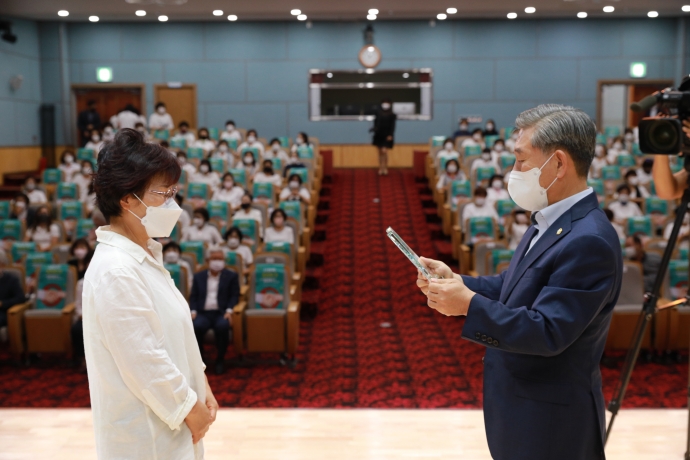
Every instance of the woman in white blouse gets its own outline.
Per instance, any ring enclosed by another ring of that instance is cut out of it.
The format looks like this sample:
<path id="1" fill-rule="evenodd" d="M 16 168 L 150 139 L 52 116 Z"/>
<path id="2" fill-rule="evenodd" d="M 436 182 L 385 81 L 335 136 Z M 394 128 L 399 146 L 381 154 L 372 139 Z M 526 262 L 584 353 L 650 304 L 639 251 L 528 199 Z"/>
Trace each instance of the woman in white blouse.
<path id="1" fill-rule="evenodd" d="M 243 239 L 243 234 L 239 228 L 233 226 L 227 230 L 224 236 L 229 252 L 233 252 L 236 253 L 242 257 L 243 267 L 245 274 L 247 274 L 253 262 L 253 254 L 250 247 L 242 243 Z"/>
<path id="2" fill-rule="evenodd" d="M 99 153 L 104 143 L 101 139 L 101 135 L 100 135 L 99 131 L 94 129 L 91 134 L 91 139 L 86 143 L 85 148 L 93 150 L 96 155 Z"/>
<path id="3" fill-rule="evenodd" d="M 245 149 L 250 149 L 254 148 L 258 150 L 259 154 L 259 157 L 263 157 L 264 153 L 264 146 L 258 139 L 258 135 L 256 130 L 251 129 L 247 131 L 247 136 L 246 141 L 242 143 L 238 146 L 238 150 L 243 154 Z"/>
<path id="4" fill-rule="evenodd" d="M 264 240 L 265 243 L 276 242 L 284 242 L 293 245 L 295 241 L 294 233 L 292 227 L 286 226 L 285 223 L 287 219 L 287 215 L 283 209 L 277 208 L 271 213 L 270 220 L 272 225 L 265 229 Z"/>
<path id="5" fill-rule="evenodd" d="M 219 244 L 223 241 L 219 231 L 215 226 L 209 223 L 209 214 L 206 208 L 198 208 L 194 210 L 191 226 L 183 228 L 181 242 L 192 241 L 200 241 L 205 242 L 210 246 L 214 246 Z"/>
<path id="6" fill-rule="evenodd" d="M 229 203 L 233 210 L 239 209 L 241 203 L 241 199 L 244 194 L 244 189 L 236 185 L 233 176 L 229 173 L 224 173 L 222 180 L 221 187 L 215 190 L 213 194 L 212 200 L 217 201 L 223 201 Z"/>
<path id="7" fill-rule="evenodd" d="M 55 223 L 52 222 L 49 209 L 44 205 L 37 210 L 33 225 L 25 231 L 25 241 L 30 242 L 35 242 L 40 251 L 48 251 L 55 245 L 58 243 L 61 236 L 61 232 L 59 226 Z"/>
<path id="8" fill-rule="evenodd" d="M 302 185 L 302 180 L 300 175 L 296 174 L 289 175 L 288 186 L 284 188 L 280 193 L 279 198 L 280 201 L 300 201 L 308 205 L 311 201 L 310 191 Z"/>
<path id="9" fill-rule="evenodd" d="M 166 149 L 157 144 L 145 142 L 142 136 L 134 130 L 124 129 L 117 133 L 113 142 L 106 145 L 99 157 L 95 186 L 99 208 L 111 224 L 97 229 L 98 244 L 84 279 L 83 302 L 84 341 L 95 435 L 97 456 L 102 459 L 204 459 L 202 439 L 214 420 L 218 406 L 204 373 L 205 368 L 196 342 L 188 304 L 177 288 L 163 264 L 161 244 L 152 239 L 170 236 L 180 211 L 173 198 L 180 171 L 178 162 Z"/>
<path id="10" fill-rule="evenodd" d="M 73 182 L 73 176 L 77 174 L 81 170 L 79 163 L 75 162 L 75 157 L 73 152 L 67 150 L 62 153 L 58 169 L 63 172 L 65 182 Z"/>
<path id="11" fill-rule="evenodd" d="M 253 180 L 254 183 L 271 183 L 275 187 L 279 189 L 282 185 L 282 179 L 280 175 L 275 172 L 273 168 L 273 164 L 271 160 L 264 160 L 262 170 L 256 173 Z"/>
<path id="12" fill-rule="evenodd" d="M 209 137 L 209 133 L 207 129 L 202 127 L 198 131 L 198 139 L 193 142 L 191 146 L 197 148 L 202 148 L 206 154 L 214 150 L 217 144 Z"/>
<path id="13" fill-rule="evenodd" d="M 81 163 L 81 172 L 74 175 L 73 182 L 77 184 L 78 188 L 79 198 L 80 201 L 85 202 L 87 201 L 89 192 L 89 186 L 92 181 L 92 174 L 93 170 L 92 163 L 88 160 L 83 160 Z"/>
<path id="14" fill-rule="evenodd" d="M 220 183 L 220 178 L 217 172 L 213 171 L 212 167 L 208 159 L 203 159 L 200 163 L 198 168 L 198 172 L 192 174 L 189 179 L 189 183 L 204 183 L 208 185 L 212 188 L 216 188 Z"/>

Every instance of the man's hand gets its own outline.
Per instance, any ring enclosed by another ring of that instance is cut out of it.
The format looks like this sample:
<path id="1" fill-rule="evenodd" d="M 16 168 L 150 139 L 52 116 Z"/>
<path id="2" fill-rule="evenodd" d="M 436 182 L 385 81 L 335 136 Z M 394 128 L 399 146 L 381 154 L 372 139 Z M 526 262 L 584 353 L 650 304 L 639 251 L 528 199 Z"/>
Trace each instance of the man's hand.
<path id="1" fill-rule="evenodd" d="M 226 312 L 224 315 L 224 319 L 226 319 L 230 325 L 232 325 L 232 321 L 233 313 L 232 311 L 226 311 Z"/>
<path id="2" fill-rule="evenodd" d="M 447 265 L 442 262 L 424 257 L 420 257 L 419 259 L 422 266 L 426 267 L 429 271 L 433 274 L 439 275 L 445 279 L 453 279 L 454 275 L 451 269 Z"/>
<path id="3" fill-rule="evenodd" d="M 197 443 L 204 437 L 212 422 L 211 418 L 211 414 L 208 407 L 203 403 L 197 399 L 197 402 L 184 420 L 192 434 L 193 445 Z"/>
<path id="4" fill-rule="evenodd" d="M 194 320 L 196 318 L 197 314 L 197 312 L 196 311 L 192 311 L 191 314 L 191 319 Z"/>
<path id="5" fill-rule="evenodd" d="M 475 293 L 467 288 L 461 279 L 453 278 L 451 279 L 430 279 L 427 292 L 428 302 L 428 306 L 447 316 L 462 316 L 466 315 L 469 308 L 469 304 Z"/>

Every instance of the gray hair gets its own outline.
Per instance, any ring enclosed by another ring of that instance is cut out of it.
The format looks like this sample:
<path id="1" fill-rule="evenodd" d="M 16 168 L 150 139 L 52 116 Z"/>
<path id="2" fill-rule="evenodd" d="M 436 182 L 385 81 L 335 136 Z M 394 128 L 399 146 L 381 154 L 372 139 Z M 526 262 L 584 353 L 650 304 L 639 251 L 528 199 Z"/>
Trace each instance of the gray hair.
<path id="1" fill-rule="evenodd" d="M 206 253 L 206 257 L 209 258 L 211 257 L 213 253 L 219 252 L 224 254 L 225 256 L 226 251 L 222 246 L 218 245 L 212 245 L 207 249 Z"/>
<path id="2" fill-rule="evenodd" d="M 521 129 L 534 128 L 531 140 L 532 146 L 539 149 L 548 154 L 558 149 L 566 151 L 571 157 L 575 165 L 577 174 L 581 177 L 587 177 L 594 155 L 596 136 L 596 128 L 594 123 L 588 115 L 581 110 L 568 106 L 553 104 L 543 104 L 523 112 L 516 118 L 516 128 Z"/>

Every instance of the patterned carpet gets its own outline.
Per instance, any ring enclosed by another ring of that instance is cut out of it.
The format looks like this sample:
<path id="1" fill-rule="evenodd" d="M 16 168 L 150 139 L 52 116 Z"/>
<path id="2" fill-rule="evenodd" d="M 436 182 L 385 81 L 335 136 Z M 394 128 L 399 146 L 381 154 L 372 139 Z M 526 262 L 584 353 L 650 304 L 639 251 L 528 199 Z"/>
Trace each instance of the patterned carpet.
<path id="1" fill-rule="evenodd" d="M 324 184 L 316 228 L 316 235 L 303 293 L 303 310 L 319 309 L 315 318 L 305 314 L 301 326 L 299 362 L 294 370 L 271 362 L 252 366 L 231 366 L 223 376 L 209 375 L 210 383 L 221 405 L 228 407 L 476 408 L 482 405 L 482 347 L 459 338 L 464 320 L 437 315 L 426 306 L 425 298 L 415 286 L 416 271 L 386 236 L 385 229 L 392 226 L 418 254 L 449 260 L 450 244 L 442 235 L 434 209 L 429 206 L 430 193 L 425 184 L 416 180 L 411 170 L 392 170 L 388 177 L 379 177 L 374 170 L 339 170 Z M 10 361 L 6 345 L 0 345 L 0 407 L 88 407 L 88 380 L 58 357 L 43 357 L 29 367 L 16 367 Z M 686 402 L 687 364 L 662 365 L 641 363 L 636 367 L 623 407 L 684 407 Z M 606 397 L 610 398 L 619 375 L 622 355 L 613 356 L 614 367 L 603 367 Z M 231 364 L 236 356 L 228 354 Z"/>

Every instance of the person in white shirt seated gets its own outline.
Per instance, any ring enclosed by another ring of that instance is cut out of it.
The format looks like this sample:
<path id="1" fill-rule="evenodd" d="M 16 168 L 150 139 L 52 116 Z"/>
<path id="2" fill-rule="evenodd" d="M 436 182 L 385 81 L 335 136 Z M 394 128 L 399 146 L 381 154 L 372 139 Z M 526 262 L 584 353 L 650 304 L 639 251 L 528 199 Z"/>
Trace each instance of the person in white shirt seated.
<path id="1" fill-rule="evenodd" d="M 514 130 L 511 134 L 509 138 L 505 141 L 505 146 L 508 151 L 512 153 L 514 152 L 514 148 L 516 143 L 519 136 L 519 132 L 518 130 Z"/>
<path id="2" fill-rule="evenodd" d="M 241 143 L 238 147 L 239 153 L 244 154 L 244 149 L 257 149 L 260 159 L 264 154 L 264 146 L 258 139 L 258 135 L 256 129 L 251 129 L 247 131 L 247 137 L 246 141 Z"/>
<path id="3" fill-rule="evenodd" d="M 643 215 L 638 205 L 630 200 L 631 190 L 628 184 L 622 184 L 617 189 L 617 193 L 618 197 L 617 200 L 609 204 L 608 208 L 613 212 L 615 221 L 621 225 L 625 226 L 629 217 L 639 217 Z"/>
<path id="4" fill-rule="evenodd" d="M 602 144 L 595 144 L 595 153 L 590 169 L 590 177 L 597 179 L 601 177 L 601 170 L 610 164 L 607 158 L 608 152 L 606 146 Z"/>
<path id="5" fill-rule="evenodd" d="M 263 238 L 263 217 L 261 211 L 258 209 L 252 208 L 253 199 L 253 195 L 246 190 L 241 200 L 240 208 L 233 217 L 235 219 L 252 219 L 257 221 L 259 229 L 259 236 Z M 245 238 L 250 238 L 249 236 L 245 236 Z"/>
<path id="6" fill-rule="evenodd" d="M 231 120 L 227 120 L 225 126 L 225 131 L 221 132 L 220 138 L 226 140 L 236 140 L 238 145 L 239 145 L 242 140 L 242 135 L 240 131 L 236 129 L 235 121 Z"/>
<path id="7" fill-rule="evenodd" d="M 71 182 L 74 175 L 80 171 L 80 165 L 75 162 L 75 156 L 72 151 L 66 150 L 61 154 L 60 163 L 57 168 L 63 173 L 65 183 L 66 182 Z"/>
<path id="8" fill-rule="evenodd" d="M 94 188 L 93 181 L 88 186 L 87 195 L 85 203 L 87 217 L 91 216 L 97 205 L 97 199 Z M 67 226 L 66 223 L 65 221 L 65 226 Z"/>
<path id="9" fill-rule="evenodd" d="M 155 107 L 155 112 L 150 115 L 149 120 L 149 129 L 154 130 L 172 130 L 174 126 L 173 120 L 170 114 L 167 112 L 165 104 L 162 102 L 158 102 Z"/>
<path id="10" fill-rule="evenodd" d="M 210 246 L 219 244 L 223 241 L 219 231 L 215 226 L 209 223 L 209 214 L 206 208 L 198 208 L 194 210 L 192 222 L 190 226 L 183 229 L 181 241 L 183 242 L 192 241 L 201 241 L 206 243 Z"/>
<path id="11" fill-rule="evenodd" d="M 235 158 L 230 149 L 227 140 L 220 140 L 217 146 L 213 151 L 210 156 L 210 158 L 218 158 L 224 160 L 228 168 L 235 168 Z"/>
<path id="12" fill-rule="evenodd" d="M 619 136 L 614 138 L 611 146 L 608 150 L 607 159 L 609 164 L 613 165 L 617 164 L 617 157 L 623 155 L 627 155 L 630 153 L 625 150 L 623 137 Z"/>
<path id="13" fill-rule="evenodd" d="M 487 201 L 489 205 L 493 207 L 497 201 L 502 200 L 509 200 L 510 196 L 508 192 L 504 187 L 504 180 L 503 175 L 497 174 L 490 178 L 489 185 L 491 185 L 487 189 Z"/>
<path id="14" fill-rule="evenodd" d="M 194 273 L 194 271 L 188 262 L 181 258 L 181 247 L 174 241 L 170 241 L 164 245 L 162 249 L 163 253 L 163 260 L 166 265 L 177 265 L 186 269 L 187 274 L 187 278 L 185 281 L 188 287 L 188 291 L 191 290 Z"/>
<path id="15" fill-rule="evenodd" d="M 491 153 L 491 149 L 485 148 L 482 153 L 480 157 L 476 159 L 472 162 L 470 173 L 470 177 L 473 178 L 476 170 L 480 168 L 494 167 L 495 172 L 500 172 L 500 167 L 493 161 Z"/>
<path id="16" fill-rule="evenodd" d="M 515 250 L 519 244 L 529 227 L 530 223 L 525 210 L 517 209 L 513 213 L 513 217 L 511 225 L 507 230 L 509 244 L 507 249 Z"/>
<path id="17" fill-rule="evenodd" d="M 112 141 L 114 138 L 115 134 L 115 130 L 112 124 L 108 122 L 103 127 L 103 131 L 102 140 L 105 142 Z"/>
<path id="18" fill-rule="evenodd" d="M 678 248 L 683 249 L 688 249 L 689 245 L 690 231 L 690 214 L 686 213 L 683 220 L 677 239 L 676 243 Z M 674 211 L 674 220 L 670 222 L 665 226 L 663 234 L 663 238 L 668 242 L 670 238 L 673 228 L 676 216 L 679 210 L 678 206 Z"/>
<path id="19" fill-rule="evenodd" d="M 94 129 L 91 133 L 91 139 L 86 143 L 84 148 L 93 150 L 97 156 L 103 146 L 103 142 L 101 139 L 100 133 Z"/>
<path id="20" fill-rule="evenodd" d="M 179 224 L 180 222 L 181 229 L 191 226 L 191 217 L 188 211 L 182 207 L 184 200 L 183 196 L 178 193 L 174 197 L 177 204 L 182 210 L 178 219 Z"/>
<path id="21" fill-rule="evenodd" d="M 297 174 L 292 174 L 288 179 L 288 185 L 281 190 L 279 197 L 279 201 L 300 201 L 306 205 L 311 204 L 311 195 L 309 190 L 303 186 L 301 176 Z"/>
<path id="22" fill-rule="evenodd" d="M 212 151 L 216 148 L 216 144 L 209 136 L 209 132 L 207 128 L 203 127 L 198 129 L 198 139 L 192 143 L 191 147 L 202 148 L 206 154 Z"/>
<path id="23" fill-rule="evenodd" d="M 249 181 L 252 181 L 254 176 L 257 171 L 256 161 L 254 156 L 251 151 L 246 151 L 242 156 L 242 163 L 241 167 L 244 168 L 247 177 Z"/>
<path id="24" fill-rule="evenodd" d="M 38 188 L 36 179 L 32 177 L 28 177 L 25 181 L 23 189 L 25 194 L 27 195 L 29 199 L 30 205 L 38 205 L 47 203 L 47 197 L 45 191 Z"/>
<path id="25" fill-rule="evenodd" d="M 237 210 L 240 206 L 242 198 L 244 194 L 244 189 L 236 185 L 234 178 L 231 173 L 225 173 L 222 178 L 222 182 L 220 188 L 216 189 L 213 194 L 212 200 L 226 202 L 229 204 L 233 211 Z"/>
<path id="26" fill-rule="evenodd" d="M 279 158 L 284 166 L 289 160 L 289 154 L 283 149 L 279 139 L 275 138 L 270 141 L 270 149 L 265 150 L 263 158 L 268 159 Z"/>
<path id="27" fill-rule="evenodd" d="M 461 145 L 461 149 L 470 146 L 478 146 L 483 149 L 485 145 L 483 137 L 483 132 L 481 128 L 477 128 L 472 131 L 472 137 L 464 140 Z"/>
<path id="28" fill-rule="evenodd" d="M 228 347 L 230 328 L 232 321 L 233 309 L 239 301 L 240 290 L 238 274 L 225 268 L 225 253 L 220 247 L 209 249 L 208 260 L 208 269 L 195 274 L 189 301 L 195 336 L 202 356 L 204 355 L 204 339 L 209 330 L 213 328 L 217 351 L 215 366 L 215 373 L 219 375 L 225 373 L 225 355 Z"/>
<path id="29" fill-rule="evenodd" d="M 635 136 L 634 132 L 632 128 L 626 128 L 624 132 L 623 140 L 624 142 L 624 149 L 629 152 L 633 152 L 633 147 L 635 143 Z"/>
<path id="30" fill-rule="evenodd" d="M 208 159 L 202 159 L 199 165 L 198 172 L 194 173 L 189 179 L 189 183 L 204 183 L 209 185 L 213 189 L 217 188 L 220 183 L 220 177 L 218 173 L 213 170 L 211 165 Z"/>
<path id="31" fill-rule="evenodd" d="M 642 163 L 641 167 L 636 170 L 638 179 L 639 179 L 639 184 L 646 187 L 653 179 L 652 175 L 652 171 L 654 160 L 651 158 L 646 158 Z"/>
<path id="32" fill-rule="evenodd" d="M 636 171 L 631 169 L 626 172 L 625 177 L 626 184 L 629 186 L 631 192 L 629 197 L 634 200 L 637 199 L 644 199 L 650 197 L 651 195 L 645 187 L 641 185 L 638 177 Z"/>
<path id="33" fill-rule="evenodd" d="M 285 225 L 287 219 L 287 215 L 283 209 L 278 208 L 273 210 L 270 217 L 271 226 L 265 228 L 264 243 L 282 242 L 294 245 L 295 243 L 295 236 L 292 227 Z"/>
<path id="34" fill-rule="evenodd" d="M 245 276 L 249 273 L 249 269 L 253 263 L 253 254 L 250 247 L 242 243 L 243 239 L 243 234 L 239 228 L 233 226 L 227 230 L 224 236 L 226 242 L 227 250 L 230 252 L 236 253 L 242 258 L 243 270 Z"/>
<path id="35" fill-rule="evenodd" d="M 483 136 L 492 136 L 499 135 L 499 133 L 496 129 L 496 127 L 495 123 L 493 119 L 488 119 L 485 124 L 485 128 L 483 131 Z"/>
<path id="36" fill-rule="evenodd" d="M 280 175 L 275 172 L 273 168 L 273 164 L 271 160 L 264 160 L 262 170 L 258 172 L 254 176 L 254 183 L 269 183 L 273 184 L 276 189 L 280 189 L 282 185 L 282 179 Z"/>
<path id="37" fill-rule="evenodd" d="M 140 133 L 146 142 L 150 142 L 151 141 L 151 137 L 145 126 L 142 122 L 137 122 L 135 126 L 135 130 Z"/>
<path id="38" fill-rule="evenodd" d="M 308 135 L 304 132 L 299 132 L 295 138 L 295 141 L 291 147 L 291 151 L 297 152 L 298 148 L 307 146 L 313 149 L 314 145 L 309 141 Z"/>
<path id="39" fill-rule="evenodd" d="M 196 139 L 193 133 L 189 129 L 189 124 L 185 121 L 181 121 L 178 126 L 178 130 L 176 134 L 172 138 L 172 140 L 184 140 L 186 143 L 186 147 L 190 147 L 194 143 Z"/>
<path id="40" fill-rule="evenodd" d="M 291 150 L 289 153 L 289 158 L 285 165 L 283 165 L 283 177 L 289 177 L 291 169 L 300 168 L 307 168 L 306 164 L 301 159 L 296 151 L 294 152 Z"/>
<path id="41" fill-rule="evenodd" d="M 492 159 L 497 165 L 501 166 L 501 157 L 510 153 L 506 151 L 504 139 L 497 139 L 492 147 L 491 153 Z"/>
<path id="42" fill-rule="evenodd" d="M 604 208 L 603 210 L 607 217 L 617 234 L 619 240 L 623 241 L 626 239 L 626 235 L 624 229 L 622 225 L 615 221 L 614 213 L 608 208 Z"/>
<path id="43" fill-rule="evenodd" d="M 445 167 L 445 171 L 440 176 L 437 182 L 436 187 L 438 191 L 442 191 L 447 187 L 454 181 L 463 181 L 468 179 L 464 171 L 460 165 L 457 159 L 451 159 L 446 162 Z"/>
<path id="44" fill-rule="evenodd" d="M 73 181 L 78 187 L 78 197 L 79 201 L 86 202 L 88 197 L 89 186 L 92 182 L 93 178 L 93 166 L 90 160 L 83 160 L 81 163 L 81 171 L 73 177 Z"/>
<path id="45" fill-rule="evenodd" d="M 442 161 L 442 160 L 446 160 L 454 159 L 459 161 L 460 155 L 454 148 L 453 140 L 447 137 L 444 142 L 444 148 L 438 151 L 436 155 L 434 165 L 435 163 L 437 170 Z"/>
<path id="46" fill-rule="evenodd" d="M 123 110 L 122 110 L 116 115 L 111 119 L 111 123 L 120 130 L 127 128 L 134 129 L 137 122 L 142 122 L 140 123 L 146 124 L 146 118 L 141 115 L 138 109 L 137 109 L 131 104 L 127 104 Z"/>
<path id="47" fill-rule="evenodd" d="M 473 201 L 465 205 L 462 212 L 461 223 L 464 232 L 468 231 L 466 225 L 468 219 L 475 217 L 492 217 L 497 224 L 499 218 L 496 209 L 487 203 L 487 190 L 480 186 L 474 190 Z M 476 241 L 472 241 L 473 244 Z"/>
<path id="48" fill-rule="evenodd" d="M 176 153 L 178 162 L 182 170 L 186 172 L 188 177 L 187 176 L 188 182 L 193 175 L 197 173 L 197 169 L 193 164 L 188 162 L 186 153 L 181 150 Z"/>
<path id="49" fill-rule="evenodd" d="M 61 235 L 61 231 L 58 225 L 52 221 L 49 209 L 45 206 L 41 206 L 36 212 L 36 216 L 34 220 L 33 225 L 26 230 L 24 241 L 29 242 L 35 242 L 40 251 L 48 251 L 59 242 Z"/>
<path id="50" fill-rule="evenodd" d="M 27 195 L 19 191 L 15 196 L 11 203 L 10 219 L 14 219 L 19 220 L 27 226 L 33 221 L 35 217 L 33 211 L 29 209 L 29 205 L 30 201 Z M 0 251 L 2 248 L 0 244 Z"/>

